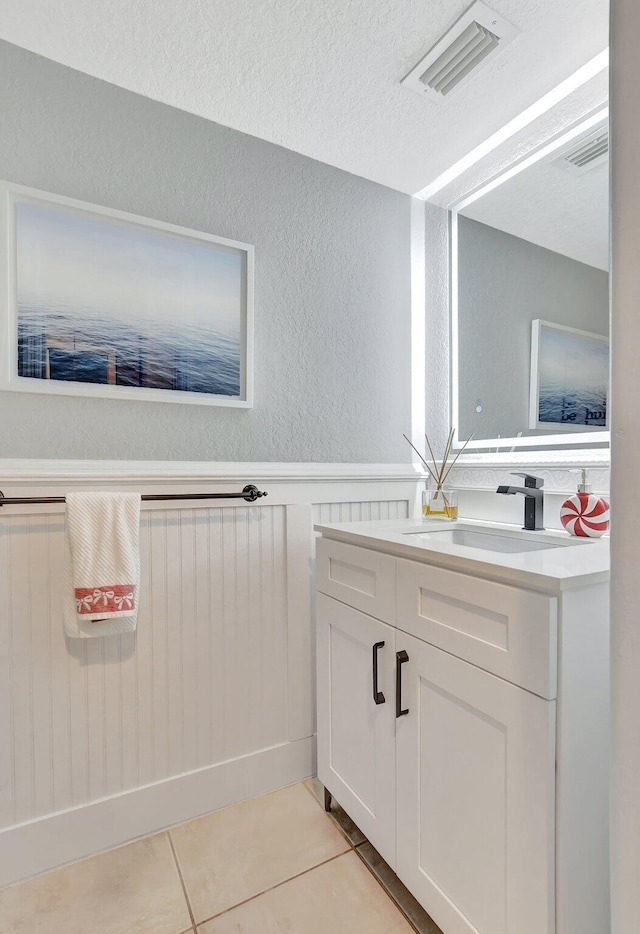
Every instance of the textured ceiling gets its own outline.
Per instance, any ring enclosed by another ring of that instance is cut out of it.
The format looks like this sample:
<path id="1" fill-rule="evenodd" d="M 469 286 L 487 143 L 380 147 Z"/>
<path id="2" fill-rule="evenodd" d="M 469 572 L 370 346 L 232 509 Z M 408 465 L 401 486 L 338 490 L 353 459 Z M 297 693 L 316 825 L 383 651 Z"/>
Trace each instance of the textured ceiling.
<path id="1" fill-rule="evenodd" d="M 448 208 L 502 173 L 508 168 L 519 162 L 532 152 L 607 107 L 608 103 L 609 69 L 604 67 L 598 74 L 507 140 L 499 145 L 484 157 L 477 160 L 471 167 L 460 174 L 429 198 L 431 202 L 441 207 Z"/>
<path id="2" fill-rule="evenodd" d="M 416 193 L 485 138 L 607 46 L 608 0 L 490 0 L 490 5 L 522 31 L 518 38 L 444 104 L 434 103 L 399 85 L 400 79 L 469 6 L 469 0 L 64 0 L 0 0 L 0 38 L 105 80 L 408 193 Z"/>
<path id="3" fill-rule="evenodd" d="M 478 221 L 605 271 L 609 268 L 609 170 L 608 161 L 581 175 L 575 175 L 554 164 L 551 156 L 526 169 L 460 212 Z"/>

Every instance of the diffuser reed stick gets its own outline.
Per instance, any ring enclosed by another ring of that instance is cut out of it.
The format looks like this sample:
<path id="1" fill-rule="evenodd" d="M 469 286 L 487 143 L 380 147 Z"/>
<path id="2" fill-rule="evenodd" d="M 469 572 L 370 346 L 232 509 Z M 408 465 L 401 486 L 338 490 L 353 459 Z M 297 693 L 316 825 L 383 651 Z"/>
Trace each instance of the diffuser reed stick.
<path id="1" fill-rule="evenodd" d="M 444 490 L 445 483 L 450 473 L 457 461 L 473 438 L 473 433 L 468 439 L 452 460 L 450 461 L 455 435 L 455 429 L 451 428 L 445 446 L 442 460 L 438 461 L 435 456 L 433 448 L 427 434 L 425 432 L 425 440 L 433 465 L 433 470 L 427 460 L 406 434 L 402 435 L 419 458 L 424 468 L 436 485 L 433 495 L 433 501 L 437 501 L 442 495 L 443 509 L 438 508 L 434 513 L 452 519 L 457 518 L 457 504 L 450 502 L 450 496 Z M 431 513 L 426 512 L 428 507 L 424 506 L 426 515 Z"/>
<path id="2" fill-rule="evenodd" d="M 469 443 L 473 438 L 473 434 L 469 436 L 469 437 L 454 459 L 451 464 L 446 471 L 442 480 L 442 483 L 444 483 L 455 464 L 466 448 Z"/>
<path id="3" fill-rule="evenodd" d="M 438 477 L 438 488 L 441 488 L 443 484 L 443 478 L 450 453 L 455 433 L 455 429 L 451 428 L 449 434 L 443 458 Z M 425 439 L 427 436 L 425 432 Z"/>
<path id="4" fill-rule="evenodd" d="M 421 461 L 425 469 L 430 475 L 435 482 L 438 483 L 438 478 L 427 463 L 424 457 L 407 436 L 407 435 L 403 433 L 403 436 L 417 455 Z M 438 472 L 438 469 L 434 457 L 434 467 Z"/>
<path id="5" fill-rule="evenodd" d="M 434 453 L 427 435 L 425 432 L 425 440 L 431 456 L 434 466 L 436 472 L 437 474 L 438 470 Z"/>

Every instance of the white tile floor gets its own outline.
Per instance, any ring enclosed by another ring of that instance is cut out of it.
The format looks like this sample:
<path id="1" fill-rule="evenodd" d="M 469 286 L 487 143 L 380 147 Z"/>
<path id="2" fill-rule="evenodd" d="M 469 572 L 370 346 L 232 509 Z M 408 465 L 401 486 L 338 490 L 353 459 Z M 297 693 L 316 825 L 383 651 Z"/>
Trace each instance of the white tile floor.
<path id="1" fill-rule="evenodd" d="M 322 808 L 309 787 L 301 783 L 203 817 L 158 834 L 0 891 L 0 933 L 9 934 L 179 934 L 196 931 L 200 934 L 374 934 L 412 934 L 412 928 Z"/>

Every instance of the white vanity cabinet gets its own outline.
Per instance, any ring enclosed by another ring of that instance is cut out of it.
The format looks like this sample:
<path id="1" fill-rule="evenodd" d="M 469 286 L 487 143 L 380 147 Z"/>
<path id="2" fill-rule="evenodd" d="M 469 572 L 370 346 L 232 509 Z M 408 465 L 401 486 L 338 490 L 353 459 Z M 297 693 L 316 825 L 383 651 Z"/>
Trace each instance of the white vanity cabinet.
<path id="1" fill-rule="evenodd" d="M 607 717 L 607 585 L 602 583 L 549 593 L 503 583 L 324 537 L 318 541 L 317 612 L 318 772 L 319 778 L 446 934 L 605 934 L 608 930 L 606 729 Z"/>

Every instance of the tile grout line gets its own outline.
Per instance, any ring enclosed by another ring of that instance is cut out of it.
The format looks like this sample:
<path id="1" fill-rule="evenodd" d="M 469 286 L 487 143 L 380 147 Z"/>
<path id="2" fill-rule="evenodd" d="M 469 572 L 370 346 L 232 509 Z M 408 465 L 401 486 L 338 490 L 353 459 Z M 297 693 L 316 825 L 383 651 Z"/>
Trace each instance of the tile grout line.
<path id="1" fill-rule="evenodd" d="M 306 781 L 303 781 L 303 785 L 321 810 L 332 822 L 333 826 L 337 829 L 342 836 L 353 851 L 361 844 L 354 844 L 344 829 L 341 827 L 333 813 L 325 811 L 324 806 L 315 793 L 307 786 Z"/>
<path id="2" fill-rule="evenodd" d="M 326 812 L 322 802 L 312 788 L 305 781 L 301 782 L 316 804 L 329 819 L 351 849 L 336 855 L 266 889 L 251 896 L 236 904 L 201 921 L 196 924 L 189 900 L 172 839 L 168 829 L 167 832 L 190 914 L 193 922 L 193 934 L 197 934 L 197 927 L 222 916 L 245 904 L 298 878 L 345 855 L 350 851 L 355 852 L 361 862 L 376 881 L 386 896 L 402 915 L 416 934 L 422 934 L 398 901 L 384 883 L 381 877 L 360 853 L 358 849 L 368 842 L 367 838 L 358 844 L 353 843 L 340 825 L 332 812 Z"/>
<path id="3" fill-rule="evenodd" d="M 316 803 L 321 809 L 331 820 L 334 825 L 339 831 L 355 853 L 382 889 L 386 896 L 396 907 L 416 934 L 423 934 L 405 911 L 401 904 L 383 882 L 381 877 L 375 870 L 359 852 L 360 848 L 369 841 L 366 838 L 358 844 L 353 843 L 339 824 L 332 812 L 325 812 L 323 804 L 311 787 L 304 781 L 303 785 Z"/>
<path id="4" fill-rule="evenodd" d="M 381 880 L 381 878 L 358 851 L 360 847 L 353 847 L 356 853 L 361 862 L 366 868 L 379 885 L 387 897 L 395 906 L 405 919 L 412 929 L 417 934 L 422 934 L 409 917 L 400 904 Z"/>
<path id="5" fill-rule="evenodd" d="M 329 812 L 324 811 L 324 807 L 315 793 L 307 784 L 307 781 L 313 780 L 311 779 L 301 781 L 303 786 L 311 796 L 312 798 L 325 814 Z"/>
<path id="6" fill-rule="evenodd" d="M 294 875 L 268 888 L 249 897 L 238 903 L 199 922 L 199 925 L 205 924 L 230 912 L 272 891 L 281 887 L 294 880 L 299 878 L 348 854 L 349 850 L 336 855 Z"/>
<path id="7" fill-rule="evenodd" d="M 196 923 L 194 914 L 191 905 L 186 886 L 170 831 L 167 831 L 170 846 L 185 899 L 190 917 L 192 929 L 195 933 L 196 929 Z"/>

